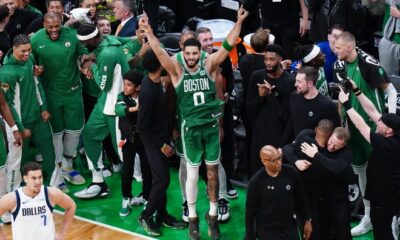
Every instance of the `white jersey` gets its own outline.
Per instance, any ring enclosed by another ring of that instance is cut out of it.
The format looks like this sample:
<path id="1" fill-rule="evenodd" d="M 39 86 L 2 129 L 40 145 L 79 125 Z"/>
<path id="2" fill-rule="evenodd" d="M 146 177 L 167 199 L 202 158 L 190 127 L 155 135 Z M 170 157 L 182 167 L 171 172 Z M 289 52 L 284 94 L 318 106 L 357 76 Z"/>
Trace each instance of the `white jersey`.
<path id="1" fill-rule="evenodd" d="M 54 240 L 55 236 L 55 229 L 52 212 L 53 208 L 49 200 L 47 187 L 42 186 L 39 194 L 33 198 L 28 196 L 23 192 L 22 187 L 15 191 L 17 203 L 16 208 L 12 213 L 12 225 L 13 239 L 16 240 L 38 240 L 36 239 L 45 240 Z"/>

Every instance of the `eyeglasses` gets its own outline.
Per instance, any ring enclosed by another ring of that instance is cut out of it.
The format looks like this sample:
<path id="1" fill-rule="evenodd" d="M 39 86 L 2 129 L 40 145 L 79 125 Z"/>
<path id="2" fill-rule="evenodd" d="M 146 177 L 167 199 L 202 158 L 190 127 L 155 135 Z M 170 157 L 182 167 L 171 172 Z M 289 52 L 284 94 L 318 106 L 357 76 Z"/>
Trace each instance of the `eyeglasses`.
<path id="1" fill-rule="evenodd" d="M 283 158 L 283 154 L 282 154 L 280 155 L 279 156 L 279 157 L 272 159 L 268 160 L 264 159 L 267 161 L 273 164 L 278 163 L 276 162 L 281 162 Z"/>

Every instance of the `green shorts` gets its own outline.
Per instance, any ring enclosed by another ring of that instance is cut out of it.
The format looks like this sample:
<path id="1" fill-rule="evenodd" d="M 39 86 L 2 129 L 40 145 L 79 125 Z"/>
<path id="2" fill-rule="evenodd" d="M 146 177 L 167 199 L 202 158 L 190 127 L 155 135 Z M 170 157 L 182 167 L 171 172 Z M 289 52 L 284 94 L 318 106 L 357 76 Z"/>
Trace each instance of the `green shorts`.
<path id="1" fill-rule="evenodd" d="M 7 155 L 5 142 L 4 140 L 3 133 L 0 129 L 0 168 L 3 168 L 4 167 L 6 163 L 6 159 Z"/>
<path id="2" fill-rule="evenodd" d="M 195 166 L 200 166 L 203 159 L 207 165 L 214 165 L 219 164 L 220 158 L 219 128 L 218 121 L 216 121 L 202 125 L 189 127 L 185 126 L 187 122 L 183 121 L 181 127 L 181 135 L 183 151 L 184 156 L 186 160 L 190 165 Z"/>
<path id="3" fill-rule="evenodd" d="M 50 121 L 54 135 L 55 134 L 63 132 L 64 130 L 75 131 L 81 131 L 84 125 L 84 111 L 82 95 L 81 89 L 77 89 L 76 91 L 63 95 L 53 93 L 49 92 L 46 92 L 46 96 L 47 100 L 48 110 L 52 116 Z"/>

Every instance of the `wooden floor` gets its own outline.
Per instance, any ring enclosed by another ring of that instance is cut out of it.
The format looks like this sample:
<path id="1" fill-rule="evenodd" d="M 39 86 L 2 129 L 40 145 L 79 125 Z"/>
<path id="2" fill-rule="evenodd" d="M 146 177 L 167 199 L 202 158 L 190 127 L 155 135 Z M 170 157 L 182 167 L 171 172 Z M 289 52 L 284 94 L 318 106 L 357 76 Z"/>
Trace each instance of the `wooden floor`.
<path id="1" fill-rule="evenodd" d="M 147 238 L 141 238 L 130 234 L 115 230 L 85 221 L 79 220 L 75 218 L 69 228 L 69 231 L 65 239 L 66 240 L 94 240 L 115 239 L 134 240 L 138 240 L 149 239 Z M 12 234 L 11 225 L 5 225 L 1 224 L 0 226 L 7 237 L 7 239 L 12 239 Z M 59 214 L 55 213 L 54 216 L 54 220 L 56 224 L 56 230 L 60 229 L 60 226 L 62 222 L 63 216 Z"/>

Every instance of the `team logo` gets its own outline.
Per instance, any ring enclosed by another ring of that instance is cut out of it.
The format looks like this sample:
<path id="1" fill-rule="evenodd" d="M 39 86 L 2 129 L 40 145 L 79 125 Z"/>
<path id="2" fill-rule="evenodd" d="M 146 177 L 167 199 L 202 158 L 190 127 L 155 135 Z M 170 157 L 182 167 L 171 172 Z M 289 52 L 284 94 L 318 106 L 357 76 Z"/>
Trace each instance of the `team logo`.
<path id="1" fill-rule="evenodd" d="M 72 45 L 71 44 L 70 42 L 65 42 L 65 47 L 68 48 Z"/>
<path id="2" fill-rule="evenodd" d="M 311 111 L 308 113 L 309 117 L 312 117 L 313 116 L 313 112 Z"/>
<path id="3" fill-rule="evenodd" d="M 16 27 L 17 29 L 21 29 L 22 25 L 21 27 L 21 24 L 17 24 Z"/>
<path id="4" fill-rule="evenodd" d="M 1 83 L 1 90 L 2 88 L 3 92 L 7 92 L 9 89 L 9 84 L 7 83 Z"/>
<path id="5" fill-rule="evenodd" d="M 129 52 L 129 49 L 125 48 L 124 47 L 123 51 L 126 56 Z"/>
<path id="6" fill-rule="evenodd" d="M 202 70 L 198 73 L 202 76 L 205 75 L 205 71 L 203 70 Z"/>
<path id="7" fill-rule="evenodd" d="M 286 190 L 290 191 L 289 190 L 291 189 L 291 186 L 290 185 L 286 185 Z"/>

